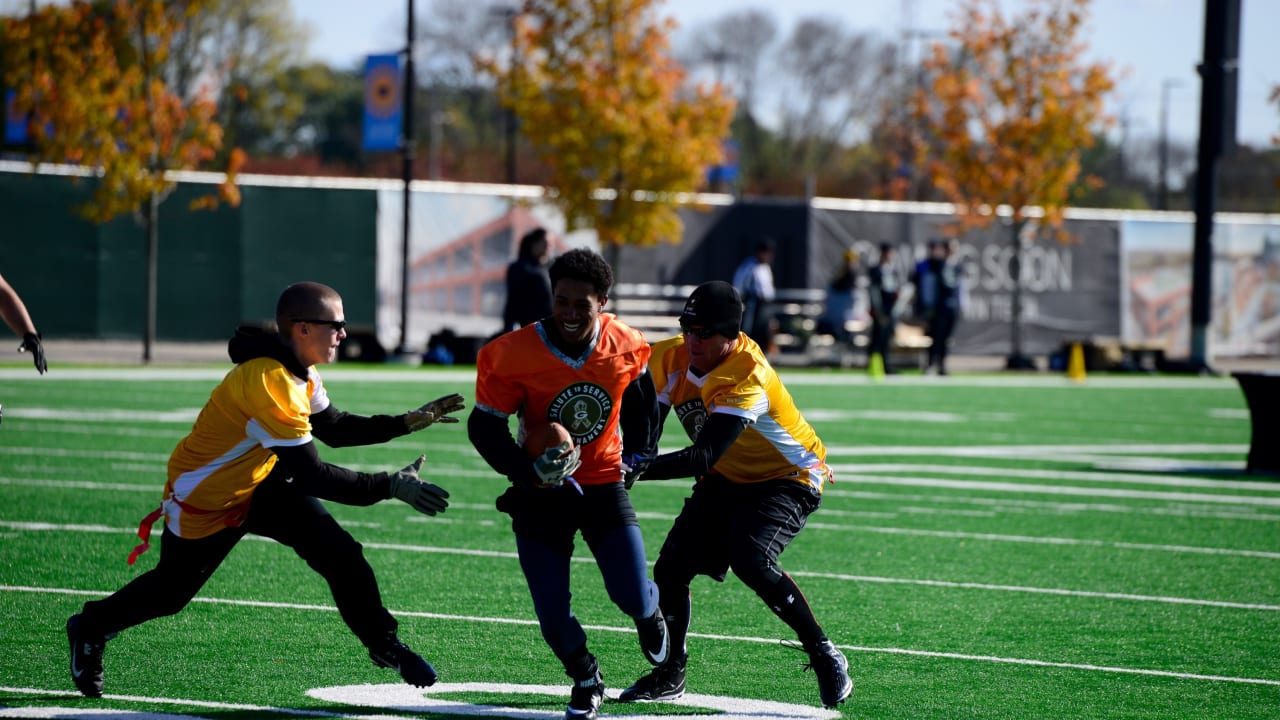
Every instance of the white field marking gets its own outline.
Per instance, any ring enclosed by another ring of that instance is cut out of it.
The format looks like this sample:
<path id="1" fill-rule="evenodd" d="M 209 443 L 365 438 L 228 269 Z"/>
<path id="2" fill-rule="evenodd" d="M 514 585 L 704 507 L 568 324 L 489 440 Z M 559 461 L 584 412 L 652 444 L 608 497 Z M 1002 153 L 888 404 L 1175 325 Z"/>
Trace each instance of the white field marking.
<path id="1" fill-rule="evenodd" d="M 352 705 L 423 714 L 476 716 L 536 720 L 559 717 L 562 713 L 522 708 L 509 708 L 499 705 L 478 705 L 432 696 L 456 693 L 483 693 L 548 696 L 566 699 L 569 690 L 564 686 L 472 682 L 458 683 L 440 682 L 428 688 L 418 689 L 401 684 L 353 685 L 311 689 L 306 694 L 310 697 L 345 706 Z M 842 717 L 839 711 L 781 702 L 686 693 L 683 697 L 663 704 L 713 711 L 709 713 L 681 714 L 687 717 L 714 717 L 720 720 L 758 720 L 763 717 L 781 720 L 827 720 Z M 630 720 L 671 720 L 672 714 L 627 714 L 616 716 Z M 606 696 L 616 701 L 621 690 L 606 689 Z"/>
<path id="2" fill-rule="evenodd" d="M 1157 455 L 1239 454 L 1248 452 L 1249 444 L 1125 444 L 1110 445 L 1100 444 L 1078 445 L 988 445 L 938 446 L 827 446 L 829 457 L 877 456 L 974 457 L 991 457 L 1015 459 L 1029 458 L 1038 460 L 1047 455 Z"/>
<path id="3" fill-rule="evenodd" d="M 1238 683 L 1280 686 L 1280 680 L 1195 674 L 1135 668 L 1129 668 L 1070 663 L 910 649 L 845 645 L 836 645 L 843 650 L 862 653 L 887 653 L 924 657 L 1080 670 Z M 395 617 L 415 617 L 434 620 L 528 626 L 537 626 L 537 619 L 500 618 L 489 616 L 471 616 L 388 609 Z M 337 607 L 331 606 L 225 599 L 196 596 L 192 601 L 240 606 L 311 611 L 337 612 Z M 713 640 L 773 645 L 783 643 L 777 638 L 768 638 L 689 632 L 689 637 Z M 84 595 L 85 591 L 0 585 L 0 591 L 17 591 L 56 594 Z M 584 629 L 634 635 L 635 629 L 631 626 L 624 627 L 584 624 Z M 98 596 L 107 596 L 108 592 L 98 592 Z"/>
<path id="4" fill-rule="evenodd" d="M 1122 593 L 994 584 L 880 577 L 788 570 L 788 574 L 794 576 L 869 583 L 913 585 L 918 586 L 1038 594 L 1072 597 L 1202 606 L 1273 612 L 1280 612 L 1280 605 L 1209 600 L 1164 596 L 1156 596 Z"/>
<path id="5" fill-rule="evenodd" d="M 120 460 L 167 463 L 170 453 L 153 453 L 116 450 L 82 450 L 59 448 L 33 447 L 5 447 L 0 455 L 24 455 L 46 457 L 56 457 L 85 458 L 99 460 Z"/>
<path id="6" fill-rule="evenodd" d="M 1280 496 L 1235 495 L 1208 493 L 1170 492 L 1091 487 L 1027 484 L 1011 482 L 956 480 L 939 478 L 858 474 L 839 465 L 832 465 L 837 483 L 846 483 L 962 489 L 966 490 L 1096 497 L 1108 497 L 1180 502 L 1216 503 L 1273 507 L 1280 507 Z M 840 497 L 840 490 L 824 490 L 825 495 Z"/>
<path id="7" fill-rule="evenodd" d="M 907 528 L 837 525 L 818 523 L 808 523 L 806 527 L 832 531 L 849 532 L 866 532 L 883 534 L 1006 542 L 1068 546 L 1095 547 L 1099 548 L 1245 557 L 1265 559 L 1280 559 L 1280 552 L 1237 549 L 1094 540 L 1073 538 L 1024 536 L 1003 534 L 926 530 Z"/>
<path id="8" fill-rule="evenodd" d="M 1076 457 L 1075 462 L 1091 462 L 1095 470 L 1110 470 L 1126 472 L 1143 472 L 1147 473 L 1166 472 L 1195 473 L 1205 474 L 1226 471 L 1244 471 L 1247 465 L 1245 460 L 1199 460 L 1191 461 L 1171 458 L 1131 457 L 1106 457 L 1090 458 L 1086 457 Z"/>
<path id="9" fill-rule="evenodd" d="M 101 697 L 106 700 L 140 703 L 198 707 L 211 709 L 277 713 L 307 717 L 322 717 L 341 718 L 345 720 L 406 720 L 399 716 L 387 715 L 355 715 L 312 709 L 285 708 L 189 699 L 148 697 L 144 696 L 105 694 Z M 60 708 L 11 708 L 23 714 L 6 714 L 0 709 L 0 717 L 41 718 L 56 718 L 60 720 L 92 720 L 101 716 L 117 714 L 125 715 L 128 720 L 202 720 L 195 716 L 116 710 L 92 707 Z M 76 698 L 82 698 L 79 692 L 36 688 L 0 687 L 0 691 L 9 693 Z M 63 710 L 57 714 L 40 714 L 55 710 Z"/>
<path id="10" fill-rule="evenodd" d="M 128 437 L 171 438 L 176 441 L 183 433 L 174 429 L 148 429 L 117 425 L 100 426 L 96 425 L 92 426 L 65 424 L 42 424 L 37 427 L 40 433 L 53 436 L 64 435 L 91 435 L 97 437 L 113 436 Z"/>
<path id="11" fill-rule="evenodd" d="M 1101 512 L 1125 514 L 1149 514 L 1180 517 L 1201 517 L 1236 520 L 1280 521 L 1280 514 L 1255 512 L 1253 508 L 1245 507 L 1236 512 L 1226 512 L 1190 507 L 1175 506 L 1164 508 L 1140 507 L 1104 503 L 1040 501 L 1006 498 L 968 497 L 940 495 L 906 494 L 866 491 L 826 490 L 828 494 L 841 497 L 871 500 L 925 502 L 935 505 L 968 504 L 990 507 L 997 513 L 1047 511 L 1057 514 L 1081 512 Z M 832 509 L 824 508 L 820 512 L 831 513 Z"/>
<path id="12" fill-rule="evenodd" d="M 929 411 L 859 410 L 819 409 L 805 409 L 804 417 L 811 422 L 829 422 L 858 420 L 891 421 L 914 423 L 932 423 L 945 424 L 967 422 L 972 419 L 969 415 L 949 412 Z"/>
<path id="13" fill-rule="evenodd" d="M 43 382 L 82 381 L 108 381 L 159 382 L 222 381 L 231 368 L 229 363 L 222 367 L 196 368 L 153 367 L 147 368 L 83 368 L 59 367 L 57 374 L 50 373 L 39 378 Z M 374 369 L 344 369 L 333 367 L 320 370 L 327 386 L 336 381 L 389 382 L 401 383 L 405 385 L 468 382 L 474 385 L 476 375 L 474 370 L 436 370 L 420 372 Z M 0 368 L 0 380 L 24 380 L 28 374 L 16 368 Z"/>
<path id="14" fill-rule="evenodd" d="M 1172 487 L 1202 488 L 1280 492 L 1280 483 L 1260 480 L 1240 481 L 1190 477 L 1174 475 L 1035 469 L 903 463 L 899 464 L 833 465 L 836 471 L 860 474 L 895 472 L 916 472 L 946 475 L 975 475 L 993 477 L 1027 478 L 1165 486 Z"/>
<path id="15" fill-rule="evenodd" d="M 146 422 L 191 424 L 200 412 L 200 408 L 184 408 L 160 411 L 153 410 L 149 411 L 121 409 L 117 408 L 81 409 L 77 410 L 60 408 L 30 407 L 5 408 L 5 415 L 16 419 L 61 420 L 83 422 Z"/>
<path id="16" fill-rule="evenodd" d="M 1249 420 L 1251 417 L 1249 409 L 1227 408 L 1211 408 L 1206 412 L 1211 418 L 1224 419 Z"/>
<path id="17" fill-rule="evenodd" d="M 22 478 L 0 477 L 0 485 L 16 485 L 30 487 L 41 487 L 65 489 L 78 489 L 153 492 L 157 495 L 157 503 L 164 487 L 164 482 L 154 482 L 143 484 L 108 483 L 89 481 L 53 480 Z"/>
<path id="18" fill-rule="evenodd" d="M 817 373 L 795 372 L 782 369 L 779 374 L 787 386 L 859 386 L 880 384 L 943 387 L 990 387 L 1007 388 L 1028 387 L 1061 388 L 1083 393 L 1098 389 L 1222 389 L 1239 387 L 1233 378 L 1141 376 L 1093 376 L 1083 385 L 1060 375 L 953 375 L 945 377 L 898 375 L 876 380 L 863 373 Z M 161 382 L 166 381 L 220 381 L 230 369 L 229 365 L 201 368 L 140 367 L 136 368 L 58 368 L 57 374 L 50 373 L 41 377 L 40 382 L 104 380 Z M 327 385 L 339 381 L 384 382 L 429 384 L 440 383 L 468 383 L 474 385 L 477 373 L 469 369 L 416 369 L 412 372 L 386 369 L 344 369 L 340 365 L 321 370 Z M 0 368 L 0 380 L 29 380 L 29 368 Z"/>
<path id="19" fill-rule="evenodd" d="M 999 513 L 993 510 L 968 510 L 934 507 L 923 507 L 899 506 L 893 511 L 853 511 L 822 508 L 823 516 L 863 518 L 874 519 L 894 519 L 904 514 L 913 514 L 946 516 L 977 517 L 991 518 L 996 517 Z"/>

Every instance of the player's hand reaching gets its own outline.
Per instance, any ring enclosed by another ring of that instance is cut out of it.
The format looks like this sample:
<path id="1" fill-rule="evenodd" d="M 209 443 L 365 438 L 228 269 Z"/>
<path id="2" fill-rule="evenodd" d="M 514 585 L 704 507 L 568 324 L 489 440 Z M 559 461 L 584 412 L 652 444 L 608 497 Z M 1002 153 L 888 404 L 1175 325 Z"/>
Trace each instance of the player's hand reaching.
<path id="1" fill-rule="evenodd" d="M 629 491 L 641 477 L 652 461 L 652 458 L 639 453 L 625 453 L 621 458 L 624 486 Z"/>
<path id="2" fill-rule="evenodd" d="M 41 340 L 40 335 L 36 333 L 25 333 L 20 347 L 18 348 L 19 352 L 29 352 L 32 354 L 35 367 L 40 374 L 44 374 L 47 369 L 47 364 L 45 355 Z"/>
<path id="3" fill-rule="evenodd" d="M 549 448 L 533 460 L 533 468 L 541 483 L 548 486 L 558 486 L 571 476 L 581 465 L 579 449 L 567 440 L 557 445 Z"/>
<path id="4" fill-rule="evenodd" d="M 406 502 L 420 512 L 432 516 L 445 511 L 449 494 L 446 490 L 434 484 L 420 479 L 419 473 L 425 460 L 425 455 L 421 455 L 417 460 L 390 476 L 390 490 L 391 496 Z"/>
<path id="5" fill-rule="evenodd" d="M 410 432 L 415 432 L 426 428 L 435 423 L 458 423 L 459 419 L 448 414 L 458 412 L 465 408 L 464 398 L 461 394 L 454 393 L 429 402 L 416 409 L 405 414 L 405 420 L 406 426 Z"/>

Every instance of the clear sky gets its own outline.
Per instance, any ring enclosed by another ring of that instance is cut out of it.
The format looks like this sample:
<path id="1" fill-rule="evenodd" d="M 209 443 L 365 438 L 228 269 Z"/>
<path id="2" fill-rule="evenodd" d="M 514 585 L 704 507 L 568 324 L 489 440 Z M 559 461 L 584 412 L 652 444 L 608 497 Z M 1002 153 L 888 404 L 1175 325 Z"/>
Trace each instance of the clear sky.
<path id="1" fill-rule="evenodd" d="M 1120 80 L 1110 111 L 1127 121 L 1132 134 L 1151 137 L 1158 135 L 1162 86 L 1169 81 L 1169 134 L 1172 139 L 1193 144 L 1198 133 L 1200 81 L 1195 69 L 1202 57 L 1204 0 L 1094 0 L 1090 25 L 1085 37 L 1091 59 L 1110 62 Z M 747 7 L 772 13 L 785 35 L 799 18 L 821 16 L 837 20 L 851 30 L 874 32 L 896 41 L 903 26 L 926 32 L 945 31 L 954 1 L 950 0 L 670 0 L 663 4 L 664 12 L 675 17 L 684 32 L 715 18 Z M 361 61 L 365 53 L 393 51 L 403 46 L 403 26 L 408 0 L 293 0 L 296 15 L 313 26 L 312 53 L 315 57 L 347 68 Z M 1239 138 L 1255 146 L 1270 145 L 1271 136 L 1280 135 L 1280 107 L 1266 103 L 1270 87 L 1280 83 L 1280 0 L 1242 0 Z M 413 0 L 419 17 L 428 12 L 432 0 Z M 1015 9 L 1022 0 L 1004 0 L 1006 9 Z"/>

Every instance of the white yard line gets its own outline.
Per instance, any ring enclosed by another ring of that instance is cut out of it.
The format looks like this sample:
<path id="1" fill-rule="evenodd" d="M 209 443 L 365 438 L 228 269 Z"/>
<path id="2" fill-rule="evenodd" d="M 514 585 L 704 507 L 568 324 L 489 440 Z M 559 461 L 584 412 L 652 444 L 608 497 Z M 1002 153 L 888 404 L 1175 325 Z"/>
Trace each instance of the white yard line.
<path id="1" fill-rule="evenodd" d="M 836 645 L 843 650 L 861 653 L 882 653 L 944 659 L 1067 669 L 1107 673 L 1113 673 L 1259 685 L 1280 686 L 1280 680 L 1186 673 L 1147 669 L 1049 661 L 1034 659 L 954 653 L 903 648 Z M 393 615 L 400 617 L 416 617 L 443 621 L 532 626 L 538 624 L 535 618 L 509 618 L 410 611 L 390 609 Z M 253 601 L 198 597 L 193 602 L 309 611 L 338 612 L 334 606 Z M 714 640 L 763 644 L 779 644 L 781 639 L 704 633 L 689 633 L 690 637 Z M 0 586 L 0 591 L 8 591 L 82 595 L 84 591 L 49 588 L 32 588 L 16 586 Z M 634 634 L 634 628 L 599 625 L 583 625 L 589 630 Z"/>
<path id="2" fill-rule="evenodd" d="M 846 484 L 859 484 L 960 489 L 964 490 L 1075 496 L 1095 498 L 1120 498 L 1192 503 L 1216 503 L 1246 506 L 1280 507 L 1280 496 L 1218 494 L 1214 493 L 1170 492 L 1127 489 L 970 480 L 888 475 L 870 475 L 857 473 L 840 465 L 833 465 L 836 487 Z M 829 496 L 840 497 L 840 489 L 823 491 Z"/>

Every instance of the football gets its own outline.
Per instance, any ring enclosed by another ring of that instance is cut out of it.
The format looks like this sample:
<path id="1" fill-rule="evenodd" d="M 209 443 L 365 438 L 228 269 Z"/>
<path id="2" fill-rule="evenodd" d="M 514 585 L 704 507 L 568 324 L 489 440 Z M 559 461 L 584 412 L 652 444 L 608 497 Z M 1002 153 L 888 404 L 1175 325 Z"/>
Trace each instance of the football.
<path id="1" fill-rule="evenodd" d="M 556 422 L 552 422 L 548 424 L 539 423 L 528 427 L 523 447 L 531 458 L 541 456 L 547 449 L 557 446 L 566 441 L 570 443 L 570 451 L 574 444 L 572 436 L 564 426 Z"/>

